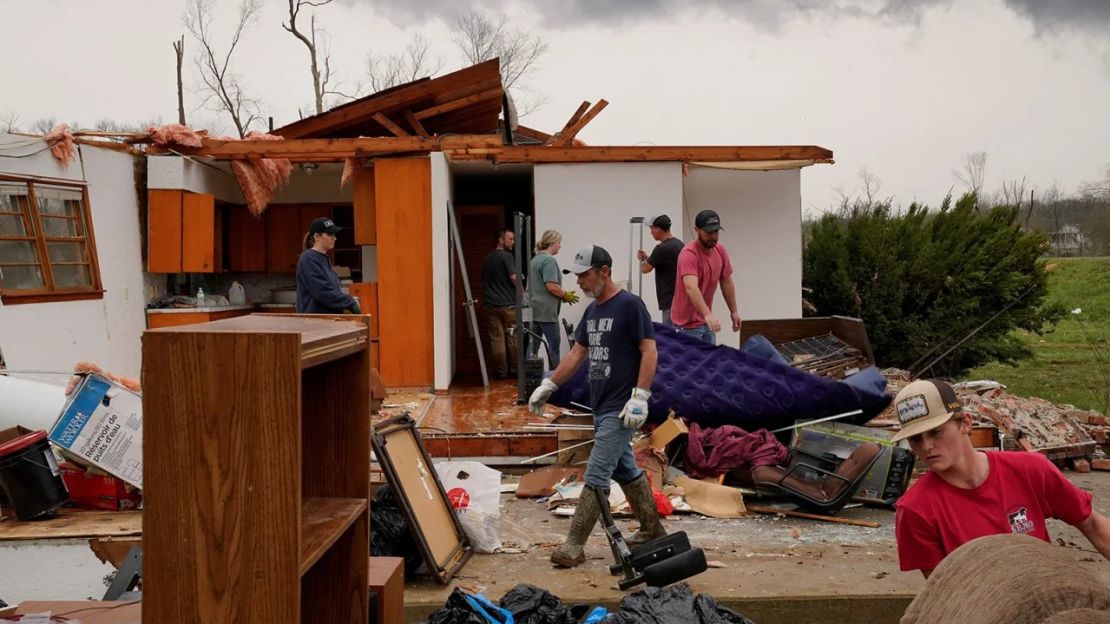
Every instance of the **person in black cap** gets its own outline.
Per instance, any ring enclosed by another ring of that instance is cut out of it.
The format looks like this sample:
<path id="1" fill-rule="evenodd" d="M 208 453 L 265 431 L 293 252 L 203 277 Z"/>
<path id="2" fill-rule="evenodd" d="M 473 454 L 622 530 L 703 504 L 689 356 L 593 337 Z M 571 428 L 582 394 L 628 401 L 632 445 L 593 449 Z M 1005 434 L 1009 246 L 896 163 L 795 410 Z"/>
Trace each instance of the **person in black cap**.
<path id="1" fill-rule="evenodd" d="M 305 239 L 305 248 L 298 260 L 296 276 L 297 284 L 296 309 L 297 313 L 324 314 L 339 314 L 349 311 L 354 314 L 362 314 L 358 302 L 342 291 L 338 278 L 327 255 L 336 245 L 336 234 L 343 229 L 336 225 L 330 218 L 320 217 L 312 221 Z"/>
<path id="2" fill-rule="evenodd" d="M 676 330 L 715 344 L 716 334 L 721 328 L 721 323 L 712 312 L 713 298 L 718 284 L 731 314 L 731 327 L 734 332 L 740 331 L 741 321 L 736 302 L 735 287 L 732 278 L 733 269 L 726 249 L 719 244 L 720 218 L 714 210 L 702 210 L 695 218 L 697 239 L 686 245 L 679 254 L 677 265 L 678 281 L 671 309 L 671 318 Z"/>
<path id="3" fill-rule="evenodd" d="M 671 233 L 671 219 L 666 215 L 659 215 L 649 219 L 650 233 L 658 243 L 649 256 L 644 250 L 639 250 L 637 254 L 641 264 L 641 272 L 646 274 L 656 270 L 655 284 L 658 306 L 662 313 L 662 323 L 672 325 L 670 313 L 676 285 L 677 258 L 683 247 L 683 242 Z"/>
<path id="4" fill-rule="evenodd" d="M 586 487 L 578 501 L 566 542 L 551 555 L 551 561 L 560 567 L 573 567 L 585 562 L 584 546 L 600 514 L 596 490 L 607 500 L 611 480 L 615 480 L 623 490 L 641 528 L 626 540 L 631 544 L 639 544 L 665 535 L 646 475 L 637 465 L 630 446 L 632 435 L 645 423 L 657 361 L 655 334 L 650 316 L 642 300 L 617 286 L 612 279 L 612 259 L 607 251 L 596 245 L 578 251 L 567 273 L 575 272 L 580 289 L 594 301 L 589 305 L 577 327 L 574 345 L 550 377 L 544 379 L 530 397 L 529 410 L 542 415 L 547 400 L 587 359 L 591 407 L 594 414 L 594 440 L 584 476 Z"/>

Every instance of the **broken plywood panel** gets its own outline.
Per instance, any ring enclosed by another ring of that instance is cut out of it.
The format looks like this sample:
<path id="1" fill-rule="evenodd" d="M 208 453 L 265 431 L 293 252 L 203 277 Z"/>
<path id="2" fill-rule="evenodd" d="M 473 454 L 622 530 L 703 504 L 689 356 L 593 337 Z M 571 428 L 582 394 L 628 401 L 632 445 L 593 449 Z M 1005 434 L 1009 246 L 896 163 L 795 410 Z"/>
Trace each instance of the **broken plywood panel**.
<path id="1" fill-rule="evenodd" d="M 0 522 L 0 541 L 72 538 L 83 538 L 142 535 L 142 513 L 138 511 L 113 512 L 109 511 L 88 511 L 62 507 L 57 518 L 47 520 L 21 521 L 8 518 Z"/>

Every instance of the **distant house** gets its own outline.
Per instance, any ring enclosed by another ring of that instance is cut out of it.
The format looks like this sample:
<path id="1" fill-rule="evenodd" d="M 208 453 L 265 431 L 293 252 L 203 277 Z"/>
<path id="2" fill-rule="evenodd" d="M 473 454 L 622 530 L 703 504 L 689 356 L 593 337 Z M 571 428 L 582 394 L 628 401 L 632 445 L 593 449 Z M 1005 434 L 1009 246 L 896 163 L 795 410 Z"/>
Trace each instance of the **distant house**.
<path id="1" fill-rule="evenodd" d="M 1084 255 L 1090 251 L 1090 243 L 1089 239 L 1077 224 L 1066 224 L 1057 231 L 1050 235 L 1050 240 L 1054 254 L 1061 257 L 1071 257 Z"/>

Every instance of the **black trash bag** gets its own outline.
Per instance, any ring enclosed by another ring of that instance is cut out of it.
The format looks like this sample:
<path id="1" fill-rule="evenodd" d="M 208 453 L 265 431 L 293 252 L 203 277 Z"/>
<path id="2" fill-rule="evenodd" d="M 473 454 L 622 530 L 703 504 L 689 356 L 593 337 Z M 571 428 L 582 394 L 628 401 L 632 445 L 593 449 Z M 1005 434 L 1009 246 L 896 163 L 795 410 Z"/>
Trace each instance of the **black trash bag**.
<path id="1" fill-rule="evenodd" d="M 496 611 L 493 605 L 485 599 L 477 596 L 471 596 L 456 587 L 446 601 L 444 607 L 431 614 L 427 620 L 427 624 L 490 624 L 494 622 L 502 623 L 508 620 Z M 476 609 L 475 604 L 479 605 Z"/>
<path id="2" fill-rule="evenodd" d="M 517 585 L 504 595 L 499 602 L 500 606 L 513 614 L 515 624 L 578 624 L 580 618 L 588 612 L 590 606 L 585 604 L 564 605 L 558 597 L 543 589 L 524 583 Z"/>
<path id="3" fill-rule="evenodd" d="M 385 485 L 374 496 L 371 507 L 370 554 L 376 556 L 401 557 L 404 561 L 404 575 L 406 580 L 413 579 L 417 570 L 423 563 L 423 556 L 409 530 L 404 514 L 395 499 L 389 486 Z"/>
<path id="4" fill-rule="evenodd" d="M 726 608 L 719 606 L 713 598 L 704 594 L 694 594 L 686 584 L 677 584 L 664 588 L 649 587 L 629 595 L 620 602 L 620 613 L 610 615 L 605 624 L 754 624 L 751 620 Z"/>

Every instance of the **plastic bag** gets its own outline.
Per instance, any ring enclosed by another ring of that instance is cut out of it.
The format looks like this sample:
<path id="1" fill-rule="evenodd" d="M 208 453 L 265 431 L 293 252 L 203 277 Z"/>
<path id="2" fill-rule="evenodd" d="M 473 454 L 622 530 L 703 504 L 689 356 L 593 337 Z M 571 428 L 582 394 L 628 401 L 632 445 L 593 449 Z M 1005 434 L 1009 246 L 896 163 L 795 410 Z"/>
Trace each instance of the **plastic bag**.
<path id="1" fill-rule="evenodd" d="M 405 579 L 413 579 L 416 571 L 423 563 L 423 556 L 409 530 L 403 513 L 393 496 L 390 486 L 385 485 L 375 495 L 371 505 L 370 552 L 371 556 L 390 556 L 403 558 Z"/>
<path id="2" fill-rule="evenodd" d="M 713 598 L 705 594 L 694 594 L 686 584 L 678 584 L 662 588 L 649 587 L 631 594 L 621 600 L 619 613 L 610 615 L 605 624 L 755 624 L 750 620 L 726 608 L 719 606 Z"/>
<path id="3" fill-rule="evenodd" d="M 427 624 L 515 624 L 512 613 L 494 604 L 480 594 L 470 594 L 456 587 L 445 603 L 444 607 L 431 614 L 427 620 Z"/>
<path id="4" fill-rule="evenodd" d="M 472 549 L 479 553 L 491 553 L 501 548 L 500 531 L 500 493 L 501 473 L 478 462 L 468 461 L 448 461 L 435 464 L 441 482 L 467 536 Z"/>
<path id="5" fill-rule="evenodd" d="M 504 595 L 499 602 L 500 606 L 513 614 L 516 624 L 577 624 L 580 618 L 589 609 L 587 604 L 566 605 L 556 596 L 545 590 L 535 586 L 521 583 L 517 585 Z"/>

